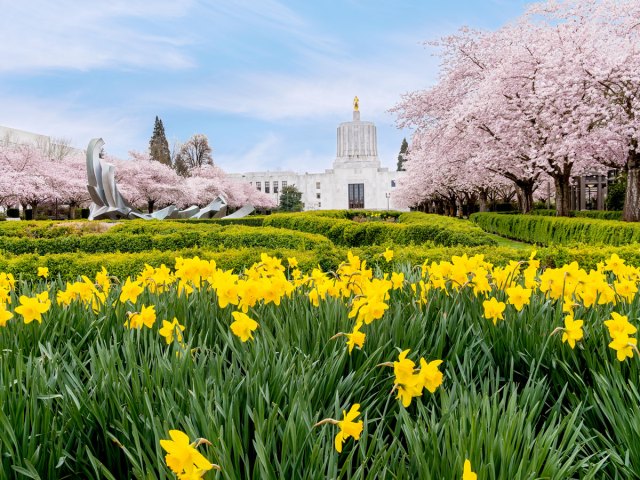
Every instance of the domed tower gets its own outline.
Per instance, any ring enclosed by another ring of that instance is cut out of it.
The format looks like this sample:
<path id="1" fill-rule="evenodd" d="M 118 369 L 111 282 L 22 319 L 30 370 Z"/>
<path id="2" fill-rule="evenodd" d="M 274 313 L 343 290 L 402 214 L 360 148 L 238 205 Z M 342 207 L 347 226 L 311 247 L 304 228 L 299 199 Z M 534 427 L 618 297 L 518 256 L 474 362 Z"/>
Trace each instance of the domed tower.
<path id="1" fill-rule="evenodd" d="M 357 168 L 363 166 L 376 168 L 380 166 L 377 149 L 377 132 L 374 123 L 360 120 L 359 101 L 356 95 L 353 104 L 353 120 L 350 122 L 345 122 L 340 124 L 337 129 L 337 155 L 334 164 L 334 168 Z"/>

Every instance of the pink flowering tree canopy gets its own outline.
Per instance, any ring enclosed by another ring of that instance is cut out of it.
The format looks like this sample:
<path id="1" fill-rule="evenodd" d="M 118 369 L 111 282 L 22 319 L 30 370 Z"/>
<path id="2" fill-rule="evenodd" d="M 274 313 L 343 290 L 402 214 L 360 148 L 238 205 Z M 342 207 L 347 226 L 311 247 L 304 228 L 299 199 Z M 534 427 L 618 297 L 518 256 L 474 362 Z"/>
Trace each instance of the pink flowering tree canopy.
<path id="1" fill-rule="evenodd" d="M 413 202 L 432 196 L 434 189 L 463 193 L 473 188 L 479 193 L 497 179 L 510 182 L 516 190 L 521 208 L 525 212 L 531 209 L 534 191 L 542 182 L 553 181 L 557 215 L 568 215 L 570 207 L 570 183 L 572 176 L 597 171 L 613 165 L 627 169 L 630 185 L 626 199 L 640 213 L 640 199 L 633 200 L 634 164 L 638 163 L 638 179 L 640 183 L 640 159 L 638 155 L 638 98 L 640 86 L 638 0 L 569 0 L 546 2 L 534 5 L 518 20 L 494 32 L 479 32 L 465 28 L 430 45 L 439 47 L 442 66 L 439 82 L 427 90 L 406 94 L 395 108 L 399 125 L 415 128 L 406 169 L 409 173 L 400 194 Z M 419 175 L 429 187 L 420 189 Z"/>

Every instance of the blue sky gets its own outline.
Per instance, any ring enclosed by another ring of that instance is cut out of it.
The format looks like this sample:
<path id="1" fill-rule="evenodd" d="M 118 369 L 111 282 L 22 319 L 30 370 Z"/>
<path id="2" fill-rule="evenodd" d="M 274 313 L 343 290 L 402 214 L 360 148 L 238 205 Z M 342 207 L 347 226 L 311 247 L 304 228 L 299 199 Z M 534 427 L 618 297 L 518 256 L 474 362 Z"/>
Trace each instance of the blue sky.
<path id="1" fill-rule="evenodd" d="M 438 61 L 422 43 L 453 32 L 463 25 L 492 30 L 520 15 L 529 2 L 521 0 L 390 1 L 386 0 L 301 1 L 267 0 L 156 0 L 152 1 L 118 0 L 87 2 L 78 0 L 0 0 L 0 125 L 71 139 L 73 144 L 84 148 L 92 137 L 102 136 L 108 152 L 125 158 L 128 150 L 146 150 L 156 114 L 161 117 L 170 143 L 185 140 L 194 133 L 206 133 L 214 150 L 214 161 L 229 172 L 284 170 L 319 172 L 330 167 L 335 156 L 336 124 L 350 120 L 353 96 L 359 95 L 362 119 L 377 123 L 380 158 L 384 166 L 394 168 L 402 138 L 411 132 L 397 130 L 394 116 L 387 112 L 403 93 L 428 87 L 437 78 Z"/>

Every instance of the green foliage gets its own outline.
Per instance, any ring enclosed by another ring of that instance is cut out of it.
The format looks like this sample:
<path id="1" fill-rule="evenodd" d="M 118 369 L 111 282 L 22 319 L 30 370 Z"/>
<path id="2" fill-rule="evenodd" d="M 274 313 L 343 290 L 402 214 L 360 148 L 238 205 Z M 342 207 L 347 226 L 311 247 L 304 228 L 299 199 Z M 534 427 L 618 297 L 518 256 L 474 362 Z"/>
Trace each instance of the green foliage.
<path id="1" fill-rule="evenodd" d="M 583 218 L 589 218 L 607 220 L 615 220 L 622 221 L 622 211 L 613 210 L 609 211 L 595 210 L 585 210 L 583 211 L 573 211 L 572 216 Z"/>
<path id="2" fill-rule="evenodd" d="M 404 164 L 407 161 L 406 158 L 407 153 L 408 149 L 408 143 L 405 137 L 403 139 L 397 161 L 397 171 L 405 171 Z"/>
<path id="3" fill-rule="evenodd" d="M 149 152 L 151 159 L 155 160 L 168 166 L 172 166 L 171 155 L 162 120 L 156 115 L 153 133 L 149 145 Z"/>
<path id="4" fill-rule="evenodd" d="M 607 194 L 605 202 L 606 208 L 609 210 L 623 210 L 625 200 L 627 184 L 627 178 L 626 173 L 618 176 L 615 182 L 607 186 Z"/>
<path id="5" fill-rule="evenodd" d="M 191 439 L 208 438 L 213 444 L 198 449 L 223 468 L 220 473 L 209 472 L 204 478 L 245 479 L 460 479 L 465 457 L 481 479 L 636 479 L 639 460 L 640 395 L 635 380 L 640 374 L 637 357 L 618 364 L 601 321 L 609 317 L 610 306 L 576 309 L 576 317 L 585 319 L 585 337 L 573 351 L 551 332 L 562 323 L 562 309 L 539 294 L 521 313 L 508 306 L 504 321 L 495 326 L 482 316 L 482 303 L 468 289 L 448 294 L 431 290 L 427 305 L 417 305 L 409 286 L 392 292 L 386 317 L 369 325 L 364 349 L 347 353 L 343 338 L 329 340 L 337 332 L 351 331 L 353 324 L 344 301 L 329 299 L 314 308 L 302 292 L 283 299 L 282 305 L 258 305 L 250 314 L 261 322 L 253 342 L 241 343 L 229 330 L 232 308 L 219 309 L 215 293 L 206 288 L 187 297 L 174 288 L 162 295 L 145 292 L 135 305 L 117 303 L 118 289 L 116 285 L 99 315 L 77 303 L 65 308 L 54 303 L 41 324 L 12 320 L 1 330 L 0 395 L 0 478 L 172 479 L 159 444 L 171 428 L 185 431 Z M 392 395 L 393 370 L 376 365 L 396 360 L 400 349 L 411 349 L 410 358 L 443 359 L 444 384 L 434 394 L 426 393 L 405 410 Z M 348 441 L 340 455 L 333 448 L 336 426 L 312 427 L 323 417 L 341 418 L 341 411 L 354 403 L 361 403 L 365 427 L 359 442 Z M 175 317 L 185 324 L 185 354 L 158 336 L 160 319 Z M 143 305 L 155 305 L 159 321 L 150 329 L 130 331 L 122 326 L 128 314 Z M 18 290 L 26 294 L 65 287 L 59 279 L 52 287 L 39 281 L 19 283 Z M 403 271 L 412 283 L 419 279 L 419 269 L 408 267 Z M 619 311 L 638 312 L 637 298 Z M 308 266 L 317 252 L 302 259 Z M 258 251 L 246 251 L 245 261 Z"/>
<path id="6" fill-rule="evenodd" d="M 259 248 L 282 248 L 299 250 L 332 247 L 331 242 L 326 238 L 319 235 L 280 229 L 263 227 L 251 227 L 238 225 L 218 226 L 195 225 L 176 232 L 174 225 L 158 223 L 150 225 L 129 223 L 121 225 L 119 230 L 114 229 L 107 233 L 77 236 L 56 236 L 52 238 L 37 238 L 0 236 L 0 251 L 17 255 L 29 253 L 47 254 L 52 253 L 82 252 L 86 253 L 133 252 L 179 250 L 196 247 L 201 247 L 209 249 L 254 247 Z"/>
<path id="7" fill-rule="evenodd" d="M 608 220 L 622 220 L 622 211 L 613 211 L 591 210 L 584 210 L 580 211 L 570 211 L 570 217 L 589 218 Z M 531 211 L 526 215 L 549 216 L 556 216 L 556 209 L 537 209 Z"/>
<path id="8" fill-rule="evenodd" d="M 469 222 L 448 217 L 413 212 L 398 215 L 398 223 L 370 222 L 357 222 L 328 216 L 308 213 L 294 214 L 276 214 L 265 218 L 264 225 L 322 234 L 327 237 L 337 245 L 352 247 L 370 245 L 381 245 L 391 243 L 397 245 L 424 244 L 429 243 L 437 245 L 465 245 L 469 246 L 480 245 L 495 245 L 496 241 L 486 235 L 478 228 Z"/>
<path id="9" fill-rule="evenodd" d="M 220 268 L 241 270 L 260 260 L 260 254 L 264 252 L 281 258 L 296 257 L 301 267 L 307 271 L 319 265 L 326 269 L 336 268 L 347 252 L 332 248 L 321 248 L 317 250 L 294 250 L 283 248 L 239 248 L 216 251 L 195 248 L 171 251 L 162 251 L 152 250 L 135 253 L 107 253 L 97 254 L 73 253 L 40 255 L 34 254 L 0 256 L 0 270 L 30 280 L 36 280 L 37 267 L 47 266 L 52 277 L 59 277 L 65 280 L 75 280 L 83 275 L 92 276 L 104 266 L 113 274 L 122 278 L 136 275 L 143 269 L 145 263 L 158 268 L 162 263 L 173 268 L 176 257 L 191 257 L 198 256 L 204 259 L 214 259 Z"/>
<path id="10" fill-rule="evenodd" d="M 597 245 L 624 245 L 640 242 L 640 224 L 636 224 L 611 220 L 602 220 L 586 218 L 563 218 L 529 215 L 511 215 L 488 213 L 476 213 L 471 216 L 471 220 L 480 226 L 483 230 L 516 240 L 543 245 L 559 244 L 564 245 L 582 244 Z"/>
<path id="11" fill-rule="evenodd" d="M 283 212 L 301 212 L 304 206 L 301 200 L 303 194 L 297 189 L 295 185 L 288 185 L 281 188 L 279 210 Z"/>

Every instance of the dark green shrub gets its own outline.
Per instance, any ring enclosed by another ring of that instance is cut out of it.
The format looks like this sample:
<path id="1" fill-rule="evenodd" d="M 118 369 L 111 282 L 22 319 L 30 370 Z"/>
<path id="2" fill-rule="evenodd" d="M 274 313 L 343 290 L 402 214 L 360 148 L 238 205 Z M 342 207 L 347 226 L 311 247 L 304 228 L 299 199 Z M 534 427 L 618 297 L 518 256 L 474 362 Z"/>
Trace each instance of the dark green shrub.
<path id="1" fill-rule="evenodd" d="M 571 218 L 524 215 L 501 215 L 490 213 L 477 213 L 472 215 L 471 219 L 485 231 L 497 234 L 508 238 L 541 245 L 550 245 L 554 244 L 565 245 L 579 244 L 598 245 L 623 245 L 640 242 L 640 224 L 636 224 L 610 220 L 603 220 L 584 218 Z"/>

